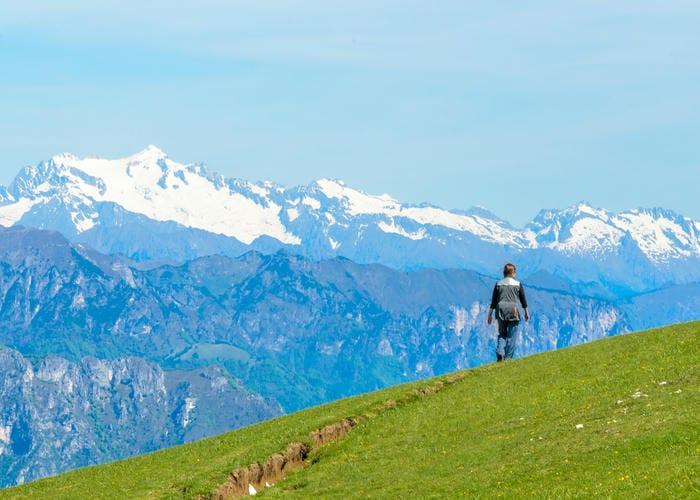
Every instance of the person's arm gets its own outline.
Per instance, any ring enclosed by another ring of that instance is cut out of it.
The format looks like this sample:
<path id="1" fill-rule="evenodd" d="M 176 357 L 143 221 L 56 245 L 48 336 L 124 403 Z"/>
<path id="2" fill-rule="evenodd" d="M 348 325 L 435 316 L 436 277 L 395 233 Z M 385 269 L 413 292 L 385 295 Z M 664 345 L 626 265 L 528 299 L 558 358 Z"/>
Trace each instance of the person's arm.
<path id="1" fill-rule="evenodd" d="M 528 307 L 527 302 L 522 284 L 521 284 L 519 288 L 519 298 L 522 306 L 524 310 L 524 316 L 526 321 L 529 321 L 530 317 L 529 311 Z"/>
<path id="2" fill-rule="evenodd" d="M 491 325 L 492 321 L 492 315 L 497 306 L 498 299 L 497 286 L 494 286 L 494 289 L 492 295 L 491 304 L 488 312 L 487 319 L 487 324 Z"/>

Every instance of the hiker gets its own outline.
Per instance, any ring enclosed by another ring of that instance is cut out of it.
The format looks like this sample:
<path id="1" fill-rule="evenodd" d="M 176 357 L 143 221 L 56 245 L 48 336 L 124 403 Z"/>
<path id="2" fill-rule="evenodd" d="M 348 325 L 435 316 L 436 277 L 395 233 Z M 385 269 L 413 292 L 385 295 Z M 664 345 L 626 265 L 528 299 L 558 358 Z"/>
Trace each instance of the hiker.
<path id="1" fill-rule="evenodd" d="M 518 334 L 518 328 L 521 317 L 519 305 L 524 309 L 524 317 L 527 322 L 530 317 L 526 299 L 522 284 L 515 279 L 516 267 L 513 263 L 506 263 L 503 270 L 503 279 L 496 283 L 493 291 L 491 303 L 487 319 L 487 324 L 492 325 L 492 312 L 497 311 L 498 328 L 497 351 L 497 362 L 513 358 Z"/>

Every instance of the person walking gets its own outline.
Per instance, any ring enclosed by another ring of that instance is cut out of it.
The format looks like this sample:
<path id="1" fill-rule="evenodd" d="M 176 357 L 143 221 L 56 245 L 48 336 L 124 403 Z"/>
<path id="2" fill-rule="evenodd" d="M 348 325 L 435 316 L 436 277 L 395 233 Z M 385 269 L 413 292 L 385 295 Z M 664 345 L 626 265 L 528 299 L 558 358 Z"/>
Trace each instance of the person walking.
<path id="1" fill-rule="evenodd" d="M 506 263 L 503 270 L 503 279 L 497 282 L 494 288 L 486 324 L 492 325 L 492 316 L 495 310 L 498 324 L 497 357 L 498 362 L 513 358 L 518 337 L 518 329 L 521 317 L 519 305 L 523 307 L 525 320 L 529 322 L 530 316 L 524 290 L 522 284 L 515 279 L 516 267 L 513 263 Z"/>

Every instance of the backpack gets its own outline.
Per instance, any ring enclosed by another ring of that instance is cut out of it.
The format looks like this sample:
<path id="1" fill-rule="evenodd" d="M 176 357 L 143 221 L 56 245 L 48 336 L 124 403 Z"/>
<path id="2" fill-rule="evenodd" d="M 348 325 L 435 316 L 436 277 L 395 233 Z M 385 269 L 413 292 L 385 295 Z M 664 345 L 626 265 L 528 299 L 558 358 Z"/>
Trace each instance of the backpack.
<path id="1" fill-rule="evenodd" d="M 497 317 L 502 321 L 508 321 L 510 322 L 521 320 L 519 306 L 520 300 L 519 296 L 520 288 L 520 282 L 512 278 L 505 278 L 496 285 L 498 290 Z"/>
<path id="2" fill-rule="evenodd" d="M 516 303 L 502 301 L 498 303 L 498 311 L 497 309 L 498 318 L 503 321 L 520 321 L 520 311 Z"/>

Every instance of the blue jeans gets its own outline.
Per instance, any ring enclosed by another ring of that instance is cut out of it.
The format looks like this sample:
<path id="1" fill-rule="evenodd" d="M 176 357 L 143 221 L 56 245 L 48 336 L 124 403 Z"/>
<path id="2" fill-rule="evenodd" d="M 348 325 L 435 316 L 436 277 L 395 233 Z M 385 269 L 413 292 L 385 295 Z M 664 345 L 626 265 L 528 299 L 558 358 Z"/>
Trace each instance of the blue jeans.
<path id="1" fill-rule="evenodd" d="M 497 358 L 498 361 L 505 359 L 512 359 L 514 355 L 516 342 L 517 342 L 519 330 L 519 321 L 504 321 L 498 320 Z"/>

